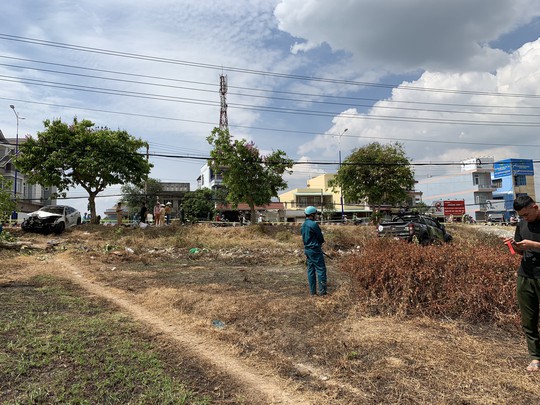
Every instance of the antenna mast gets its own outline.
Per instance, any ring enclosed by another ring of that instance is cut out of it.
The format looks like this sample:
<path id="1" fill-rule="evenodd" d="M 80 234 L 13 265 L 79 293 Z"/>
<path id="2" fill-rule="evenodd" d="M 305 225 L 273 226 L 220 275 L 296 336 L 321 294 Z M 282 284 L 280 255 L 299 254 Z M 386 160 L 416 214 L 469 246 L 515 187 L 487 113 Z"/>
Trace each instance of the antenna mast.
<path id="1" fill-rule="evenodd" d="M 220 130 L 228 130 L 227 105 L 226 99 L 227 87 L 227 76 L 220 74 L 220 96 L 221 102 L 220 117 L 220 121 L 219 126 Z"/>

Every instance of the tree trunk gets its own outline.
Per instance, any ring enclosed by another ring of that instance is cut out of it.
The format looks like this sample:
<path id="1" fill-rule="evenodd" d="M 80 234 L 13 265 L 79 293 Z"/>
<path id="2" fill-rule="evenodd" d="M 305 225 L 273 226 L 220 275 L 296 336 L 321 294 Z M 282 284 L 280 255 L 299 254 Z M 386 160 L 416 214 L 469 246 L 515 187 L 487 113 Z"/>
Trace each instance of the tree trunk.
<path id="1" fill-rule="evenodd" d="M 253 225 L 257 223 L 258 221 L 257 212 L 256 214 L 255 206 L 253 200 L 247 201 L 250 208 L 251 216 L 251 224 Z"/>
<path id="2" fill-rule="evenodd" d="M 99 224 L 99 222 L 96 213 L 95 200 L 96 194 L 92 193 L 89 193 L 89 199 L 88 197 L 90 213 L 91 217 L 91 223 L 94 224 Z"/>

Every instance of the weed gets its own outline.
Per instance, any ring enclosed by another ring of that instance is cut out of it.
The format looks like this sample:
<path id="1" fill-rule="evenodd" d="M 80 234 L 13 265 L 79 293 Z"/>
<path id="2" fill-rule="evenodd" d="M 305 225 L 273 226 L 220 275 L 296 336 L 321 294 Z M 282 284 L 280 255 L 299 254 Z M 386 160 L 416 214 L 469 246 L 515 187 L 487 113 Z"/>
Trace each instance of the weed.
<path id="1" fill-rule="evenodd" d="M 372 239 L 367 242 L 364 250 L 343 260 L 340 266 L 342 270 L 352 275 L 353 282 L 362 306 L 370 313 L 377 314 L 423 315 L 465 320 L 472 323 L 491 322 L 501 325 L 518 325 L 518 320 L 515 295 L 515 272 L 519 259 L 508 254 L 497 237 L 488 234 L 474 239 L 470 234 L 467 238 L 454 238 L 454 243 L 441 246 L 431 246 L 425 247 L 400 241 L 385 239 Z"/>
<path id="2" fill-rule="evenodd" d="M 2 231 L 1 233 L 0 231 L 0 240 L 3 241 L 8 242 L 12 242 L 16 241 L 16 239 L 10 232 L 6 231 Z"/>
<path id="3" fill-rule="evenodd" d="M 79 298 L 69 285 L 62 285 L 58 279 L 40 277 L 33 279 L 26 284 L 0 289 L 0 299 L 4 308 L 0 313 L 0 339 L 7 343 L 0 359 L 0 403 L 120 403 L 201 404 L 208 403 L 206 399 L 198 398 L 168 373 L 156 350 L 137 329 L 136 325 L 124 316 L 118 315 L 95 301 Z"/>

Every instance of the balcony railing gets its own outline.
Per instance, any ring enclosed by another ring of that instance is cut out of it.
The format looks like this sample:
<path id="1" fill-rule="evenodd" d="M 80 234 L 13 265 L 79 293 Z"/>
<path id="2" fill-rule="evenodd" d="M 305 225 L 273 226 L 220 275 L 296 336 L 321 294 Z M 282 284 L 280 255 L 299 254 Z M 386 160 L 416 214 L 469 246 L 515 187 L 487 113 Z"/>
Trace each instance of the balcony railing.
<path id="1" fill-rule="evenodd" d="M 498 185 L 494 183 L 490 183 L 492 184 L 478 184 L 478 188 L 481 189 L 497 189 L 498 187 Z"/>

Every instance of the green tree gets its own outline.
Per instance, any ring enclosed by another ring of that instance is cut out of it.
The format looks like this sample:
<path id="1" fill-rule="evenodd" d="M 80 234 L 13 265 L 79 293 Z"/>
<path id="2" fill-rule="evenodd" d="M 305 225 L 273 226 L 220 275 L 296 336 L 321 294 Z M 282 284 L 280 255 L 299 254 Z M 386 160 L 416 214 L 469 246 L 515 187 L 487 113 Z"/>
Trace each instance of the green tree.
<path id="1" fill-rule="evenodd" d="M 415 204 L 414 209 L 418 211 L 419 213 L 424 214 L 428 212 L 430 208 L 430 206 L 429 206 L 423 202 L 419 202 Z"/>
<path id="2" fill-rule="evenodd" d="M 256 217 L 255 206 L 269 204 L 272 198 L 277 196 L 278 191 L 287 187 L 287 183 L 283 179 L 283 173 L 293 166 L 293 161 L 287 158 L 285 152 L 278 150 L 267 156 L 261 156 L 259 151 L 252 142 L 244 140 L 232 140 L 228 130 L 222 130 L 215 127 L 207 140 L 214 148 L 211 152 L 212 161 L 210 165 L 215 172 L 223 174 L 223 183 L 227 189 L 227 200 L 234 208 L 240 203 L 247 203 L 251 210 L 252 223 Z"/>
<path id="3" fill-rule="evenodd" d="M 161 180 L 149 178 L 146 184 L 138 185 L 131 183 L 123 185 L 121 189 L 122 195 L 122 199 L 129 208 L 134 211 L 138 211 L 145 201 L 149 210 L 154 207 L 155 204 L 158 199 L 158 194 L 164 189 L 160 181 Z"/>
<path id="4" fill-rule="evenodd" d="M 0 224 L 7 221 L 16 206 L 16 202 L 13 198 L 12 190 L 13 190 L 12 182 L 6 179 L 0 174 Z"/>
<path id="5" fill-rule="evenodd" d="M 93 222 L 97 223 L 95 208 L 95 197 L 108 186 L 127 183 L 141 184 L 148 174 L 152 166 L 138 150 L 146 145 L 144 141 L 133 137 L 125 131 L 119 130 L 114 131 L 103 127 L 96 128 L 90 120 L 79 121 L 75 117 L 72 124 L 63 123 L 60 119 L 44 121 L 45 130 L 37 133 L 37 138 L 29 137 L 20 147 L 20 154 L 15 163 L 19 171 L 25 174 L 29 182 L 49 186 L 56 186 L 59 194 L 64 196 L 71 187 L 80 186 L 88 192 L 89 207 Z"/>
<path id="6" fill-rule="evenodd" d="M 371 207 L 379 207 L 383 204 L 395 205 L 407 201 L 407 192 L 413 189 L 415 183 L 413 170 L 401 144 L 397 143 L 385 145 L 375 142 L 354 150 L 345 160 L 330 185 L 341 187 L 343 197 L 349 201 L 356 202 L 366 200 Z"/>
<path id="7" fill-rule="evenodd" d="M 213 218 L 216 212 L 215 207 L 215 194 L 213 190 L 207 188 L 203 188 L 187 193 L 184 197 L 182 207 L 184 211 L 184 218 L 189 221 L 200 220 L 209 220 Z"/>

